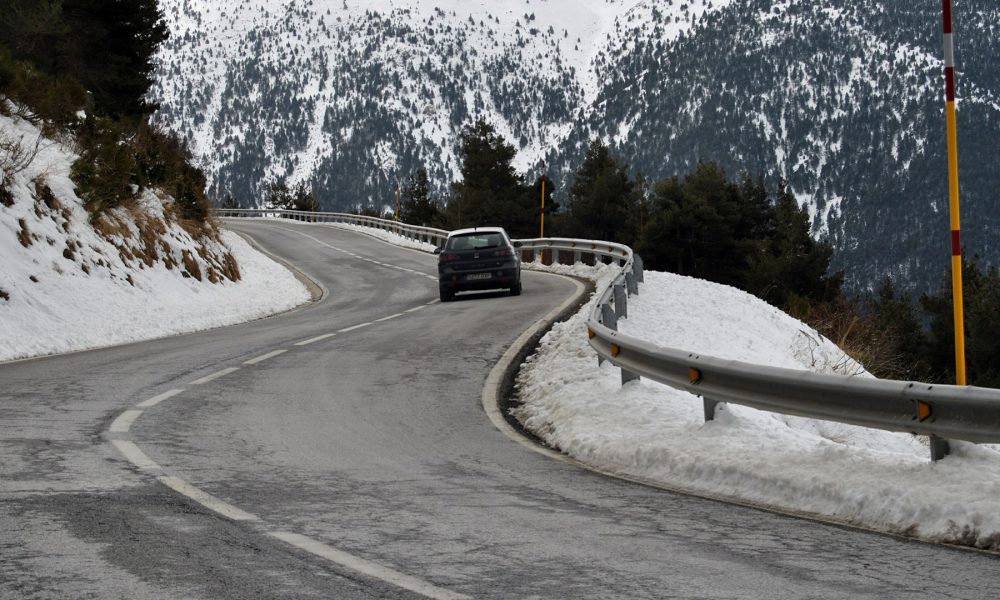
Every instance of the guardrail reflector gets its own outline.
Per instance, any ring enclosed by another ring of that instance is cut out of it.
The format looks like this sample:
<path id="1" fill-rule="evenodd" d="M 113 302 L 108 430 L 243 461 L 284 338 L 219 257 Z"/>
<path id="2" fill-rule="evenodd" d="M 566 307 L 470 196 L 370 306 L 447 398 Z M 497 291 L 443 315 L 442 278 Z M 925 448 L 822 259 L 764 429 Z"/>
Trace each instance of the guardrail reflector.
<path id="1" fill-rule="evenodd" d="M 611 353 L 613 357 L 617 357 L 621 352 L 621 348 L 616 344 L 611 344 Z"/>
<path id="2" fill-rule="evenodd" d="M 591 339 L 595 337 L 597 335 L 596 334 L 592 329 L 588 328 L 588 338 Z"/>
<path id="3" fill-rule="evenodd" d="M 692 367 L 689 374 L 691 384 L 696 384 L 700 382 L 702 378 L 702 374 L 700 370 Z"/>
<path id="4" fill-rule="evenodd" d="M 932 413 L 932 406 L 927 403 L 922 401 L 918 401 L 917 406 L 918 420 L 922 422 L 929 418 Z"/>

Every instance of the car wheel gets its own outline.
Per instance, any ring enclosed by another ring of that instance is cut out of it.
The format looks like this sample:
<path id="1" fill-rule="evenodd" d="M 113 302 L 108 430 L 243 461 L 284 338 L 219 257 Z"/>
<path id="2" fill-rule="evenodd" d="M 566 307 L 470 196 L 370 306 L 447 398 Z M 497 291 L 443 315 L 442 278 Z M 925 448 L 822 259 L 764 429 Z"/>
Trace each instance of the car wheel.
<path id="1" fill-rule="evenodd" d="M 513 296 L 518 296 L 520 295 L 522 290 L 522 286 L 520 281 L 518 281 L 515 285 L 514 287 L 510 288 L 510 295 Z"/>
<path id="2" fill-rule="evenodd" d="M 439 289 L 440 299 L 441 302 L 448 302 L 452 300 L 455 294 L 447 291 L 443 289 Z"/>

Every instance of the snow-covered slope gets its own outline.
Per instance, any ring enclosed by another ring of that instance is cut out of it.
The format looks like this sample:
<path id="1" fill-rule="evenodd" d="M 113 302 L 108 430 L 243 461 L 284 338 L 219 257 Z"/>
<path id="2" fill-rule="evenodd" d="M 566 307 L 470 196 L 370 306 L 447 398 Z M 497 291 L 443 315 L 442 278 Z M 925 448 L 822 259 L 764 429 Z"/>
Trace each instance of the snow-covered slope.
<path id="1" fill-rule="evenodd" d="M 621 386 L 619 370 L 608 363 L 599 368 L 587 341 L 585 321 L 589 306 L 574 317 L 555 326 L 523 368 L 516 387 L 521 406 L 514 412 L 524 425 L 554 447 L 601 468 L 699 494 L 741 501 L 926 539 L 1000 550 L 1000 452 L 997 447 L 954 442 L 952 456 L 931 464 L 925 438 L 760 411 L 736 405 L 719 405 L 715 420 L 705 424 L 701 398 L 644 379 Z M 802 323 L 736 288 L 665 273 L 648 272 L 639 295 L 629 299 L 629 318 L 618 321 L 621 332 L 662 345 L 749 363 L 865 377 L 869 376 L 831 342 Z M 576 274 L 608 279 L 611 268 L 572 267 Z"/>
<path id="2" fill-rule="evenodd" d="M 242 322 L 291 308 L 309 300 L 308 291 L 288 270 L 253 249 L 235 234 L 213 230 L 188 231 L 173 217 L 172 199 L 146 190 L 134 207 L 114 209 L 92 224 L 68 174 L 75 155 L 65 145 L 43 137 L 29 122 L 0 115 L 0 136 L 33 148 L 36 140 L 40 141 L 38 154 L 27 167 L 12 178 L 10 206 L 0 206 L 0 361 L 106 346 Z"/>

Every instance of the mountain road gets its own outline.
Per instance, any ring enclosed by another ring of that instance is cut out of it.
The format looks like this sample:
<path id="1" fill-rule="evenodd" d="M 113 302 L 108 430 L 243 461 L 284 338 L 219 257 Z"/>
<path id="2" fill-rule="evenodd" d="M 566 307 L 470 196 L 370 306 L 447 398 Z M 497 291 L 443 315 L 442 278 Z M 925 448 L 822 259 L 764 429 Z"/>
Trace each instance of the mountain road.
<path id="1" fill-rule="evenodd" d="M 487 292 L 438 303 L 435 257 L 335 227 L 271 220 L 233 220 L 225 224 L 308 275 L 325 292 L 320 300 L 290 312 L 241 325 L 93 351 L 0 364 L 0 599 L 23 598 L 749 598 L 994 598 L 1000 586 L 998 557 L 838 527 L 663 491 L 606 477 L 532 452 L 495 428 L 481 406 L 482 389 L 490 371 L 520 333 L 580 290 L 578 284 L 563 277 L 525 271 L 522 296 Z M 156 319 L 150 314 L 122 318 Z"/>

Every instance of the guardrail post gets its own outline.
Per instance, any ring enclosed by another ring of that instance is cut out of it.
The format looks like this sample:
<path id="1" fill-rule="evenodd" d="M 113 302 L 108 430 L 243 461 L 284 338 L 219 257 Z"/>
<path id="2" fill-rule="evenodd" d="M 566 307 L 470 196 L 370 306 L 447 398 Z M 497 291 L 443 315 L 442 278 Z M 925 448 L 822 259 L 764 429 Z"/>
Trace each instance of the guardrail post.
<path id="1" fill-rule="evenodd" d="M 714 420 L 716 408 L 719 403 L 717 401 L 713 400 L 703 397 L 704 414 L 706 422 Z"/>
<path id="2" fill-rule="evenodd" d="M 617 331 L 617 318 L 611 307 L 607 304 L 603 304 L 601 307 L 601 321 L 604 326 L 614 331 Z M 606 359 L 599 354 L 598 357 L 598 365 L 601 366 Z"/>
<path id="3" fill-rule="evenodd" d="M 633 272 L 636 282 L 644 282 L 644 266 L 643 262 L 641 258 L 638 254 L 633 254 Z"/>
<path id="4" fill-rule="evenodd" d="M 929 436 L 930 446 L 931 460 L 935 462 L 944 458 L 950 454 L 950 445 L 947 439 L 941 438 L 934 435 Z"/>
<path id="5" fill-rule="evenodd" d="M 627 295 L 624 286 L 620 283 L 614 285 L 614 308 L 616 317 L 621 318 L 627 318 Z"/>
<path id="6" fill-rule="evenodd" d="M 638 285 L 632 273 L 626 273 L 626 282 L 627 290 L 629 295 L 638 295 Z"/>
<path id="7" fill-rule="evenodd" d="M 573 260 L 574 264 L 576 264 L 582 262 L 582 252 L 581 252 L 577 250 L 573 252 Z"/>

